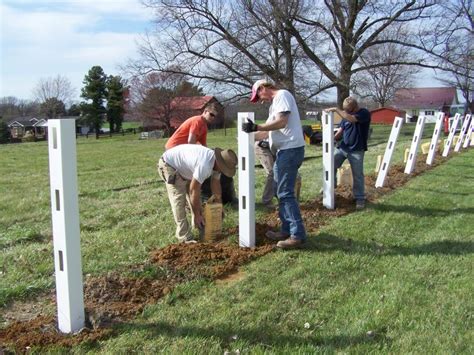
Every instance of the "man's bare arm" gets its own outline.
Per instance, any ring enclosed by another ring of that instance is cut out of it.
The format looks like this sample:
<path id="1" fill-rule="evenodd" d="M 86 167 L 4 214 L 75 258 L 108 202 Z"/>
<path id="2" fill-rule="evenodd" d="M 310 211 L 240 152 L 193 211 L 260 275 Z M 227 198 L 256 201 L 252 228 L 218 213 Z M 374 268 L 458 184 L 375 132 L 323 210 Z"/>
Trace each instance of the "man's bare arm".
<path id="1" fill-rule="evenodd" d="M 290 112 L 280 112 L 282 113 L 277 113 L 276 118 L 274 121 L 268 122 L 262 124 L 258 124 L 258 131 L 272 131 L 284 128 L 287 126 Z"/>

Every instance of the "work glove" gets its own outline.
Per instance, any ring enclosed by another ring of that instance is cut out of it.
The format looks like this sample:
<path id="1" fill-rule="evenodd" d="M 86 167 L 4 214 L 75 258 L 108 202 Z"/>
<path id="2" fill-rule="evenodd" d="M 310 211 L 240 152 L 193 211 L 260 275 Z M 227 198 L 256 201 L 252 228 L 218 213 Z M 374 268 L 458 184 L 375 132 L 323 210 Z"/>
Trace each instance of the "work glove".
<path id="1" fill-rule="evenodd" d="M 258 125 L 253 122 L 248 118 L 247 119 L 247 123 L 242 123 L 242 130 L 247 133 L 249 133 L 256 132 L 258 128 Z"/>

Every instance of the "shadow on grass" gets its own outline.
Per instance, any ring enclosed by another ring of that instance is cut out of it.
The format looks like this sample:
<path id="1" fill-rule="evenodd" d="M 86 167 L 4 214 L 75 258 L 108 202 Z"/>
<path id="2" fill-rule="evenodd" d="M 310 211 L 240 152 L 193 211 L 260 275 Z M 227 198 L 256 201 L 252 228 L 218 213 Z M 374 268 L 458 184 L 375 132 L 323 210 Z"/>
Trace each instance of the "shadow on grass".
<path id="1" fill-rule="evenodd" d="M 435 176 L 444 178 L 446 177 L 450 177 L 454 179 L 453 181 L 458 181 L 466 179 L 468 180 L 472 178 L 473 177 L 469 175 L 465 175 L 446 173 L 445 172 L 441 173 L 433 172 L 432 170 L 430 171 L 429 172 L 430 176 Z M 449 193 L 449 191 L 444 192 L 447 193 Z"/>
<path id="2" fill-rule="evenodd" d="M 457 213 L 474 214 L 474 207 L 445 209 L 438 208 L 416 207 L 418 206 L 404 205 L 400 206 L 396 205 L 390 205 L 385 203 L 383 204 L 369 204 L 366 209 L 370 209 L 381 212 L 388 212 L 407 213 L 419 217 L 443 217 L 452 215 L 452 213 Z"/>
<path id="3" fill-rule="evenodd" d="M 5 248 L 12 247 L 13 247 L 20 244 L 35 243 L 42 243 L 48 240 L 49 237 L 41 234 L 39 233 L 31 233 L 33 234 L 28 234 L 24 236 L 18 237 L 13 240 L 4 238 L 0 238 L 0 250 Z"/>
<path id="4" fill-rule="evenodd" d="M 143 186 L 150 185 L 159 184 L 157 183 L 162 183 L 164 182 L 160 179 L 155 179 L 157 180 L 152 180 L 135 184 L 131 184 L 131 185 L 102 190 L 96 191 L 87 192 L 79 193 L 79 197 L 96 197 L 108 192 L 120 192 L 126 190 L 128 190 L 134 188 L 139 188 Z"/>
<path id="5" fill-rule="evenodd" d="M 122 329 L 124 333 L 133 333 L 137 331 L 144 331 L 148 333 L 147 337 L 153 337 L 164 336 L 173 338 L 190 337 L 213 339 L 217 338 L 223 350 L 228 350 L 232 348 L 232 342 L 240 340 L 245 341 L 254 346 L 261 346 L 269 349 L 278 350 L 279 347 L 291 346 L 292 347 L 313 345 L 329 347 L 333 349 L 339 349 L 361 344 L 391 344 L 391 339 L 387 337 L 385 328 L 376 329 L 370 336 L 366 334 L 352 335 L 336 335 L 327 337 L 313 334 L 308 330 L 307 336 L 283 334 L 275 330 L 263 327 L 256 329 L 252 328 L 248 329 L 240 327 L 238 328 L 232 328 L 227 325 L 218 325 L 211 328 L 202 328 L 194 326 L 179 326 L 173 325 L 163 322 L 156 322 L 147 324 L 123 323 L 118 326 L 118 330 Z"/>
<path id="6" fill-rule="evenodd" d="M 454 167 L 470 169 L 474 168 L 474 164 L 472 165 L 462 164 L 455 162 L 454 163 L 450 163 L 450 165 Z M 462 152 L 461 150 L 460 154 Z"/>
<path id="7" fill-rule="evenodd" d="M 342 251 L 347 253 L 362 254 L 374 254 L 382 256 L 403 255 L 401 256 L 418 255 L 465 255 L 474 253 L 474 241 L 461 241 L 445 240 L 412 246 L 401 246 L 386 244 L 376 241 L 357 241 L 350 238 L 346 239 L 326 233 L 321 233 L 315 238 L 310 238 L 307 247 L 303 250 L 312 251 L 325 252 Z"/>

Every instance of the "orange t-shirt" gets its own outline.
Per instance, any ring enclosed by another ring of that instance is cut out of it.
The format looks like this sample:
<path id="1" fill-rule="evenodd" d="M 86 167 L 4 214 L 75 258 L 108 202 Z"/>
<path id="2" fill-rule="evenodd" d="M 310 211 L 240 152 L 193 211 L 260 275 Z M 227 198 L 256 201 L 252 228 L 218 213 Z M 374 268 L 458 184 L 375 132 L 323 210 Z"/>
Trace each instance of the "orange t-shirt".
<path id="1" fill-rule="evenodd" d="M 191 117 L 184 121 L 168 140 L 165 146 L 166 149 L 169 149 L 181 144 L 187 144 L 188 140 L 189 134 L 192 133 L 196 136 L 197 142 L 206 147 L 207 131 L 207 125 L 200 115 Z"/>

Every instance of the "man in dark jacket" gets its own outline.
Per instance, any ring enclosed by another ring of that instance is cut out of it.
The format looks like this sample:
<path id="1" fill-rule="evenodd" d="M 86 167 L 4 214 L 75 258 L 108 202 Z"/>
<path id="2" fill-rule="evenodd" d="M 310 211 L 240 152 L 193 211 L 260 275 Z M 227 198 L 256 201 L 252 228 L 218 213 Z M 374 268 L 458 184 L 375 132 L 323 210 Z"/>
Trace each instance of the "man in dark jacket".
<path id="1" fill-rule="evenodd" d="M 367 150 L 367 144 L 369 133 L 371 118 L 370 112 L 364 108 L 360 108 L 357 101 L 352 97 L 347 97 L 343 102 L 343 110 L 336 107 L 326 109 L 327 112 L 337 112 L 342 118 L 339 129 L 334 136 L 336 140 L 342 139 L 337 149 L 336 147 L 334 158 L 334 165 L 335 171 L 340 168 L 344 161 L 348 159 L 351 167 L 353 178 L 353 195 L 356 202 L 356 209 L 363 209 L 365 206 L 365 185 L 363 168 L 364 166 L 364 155 Z"/>

